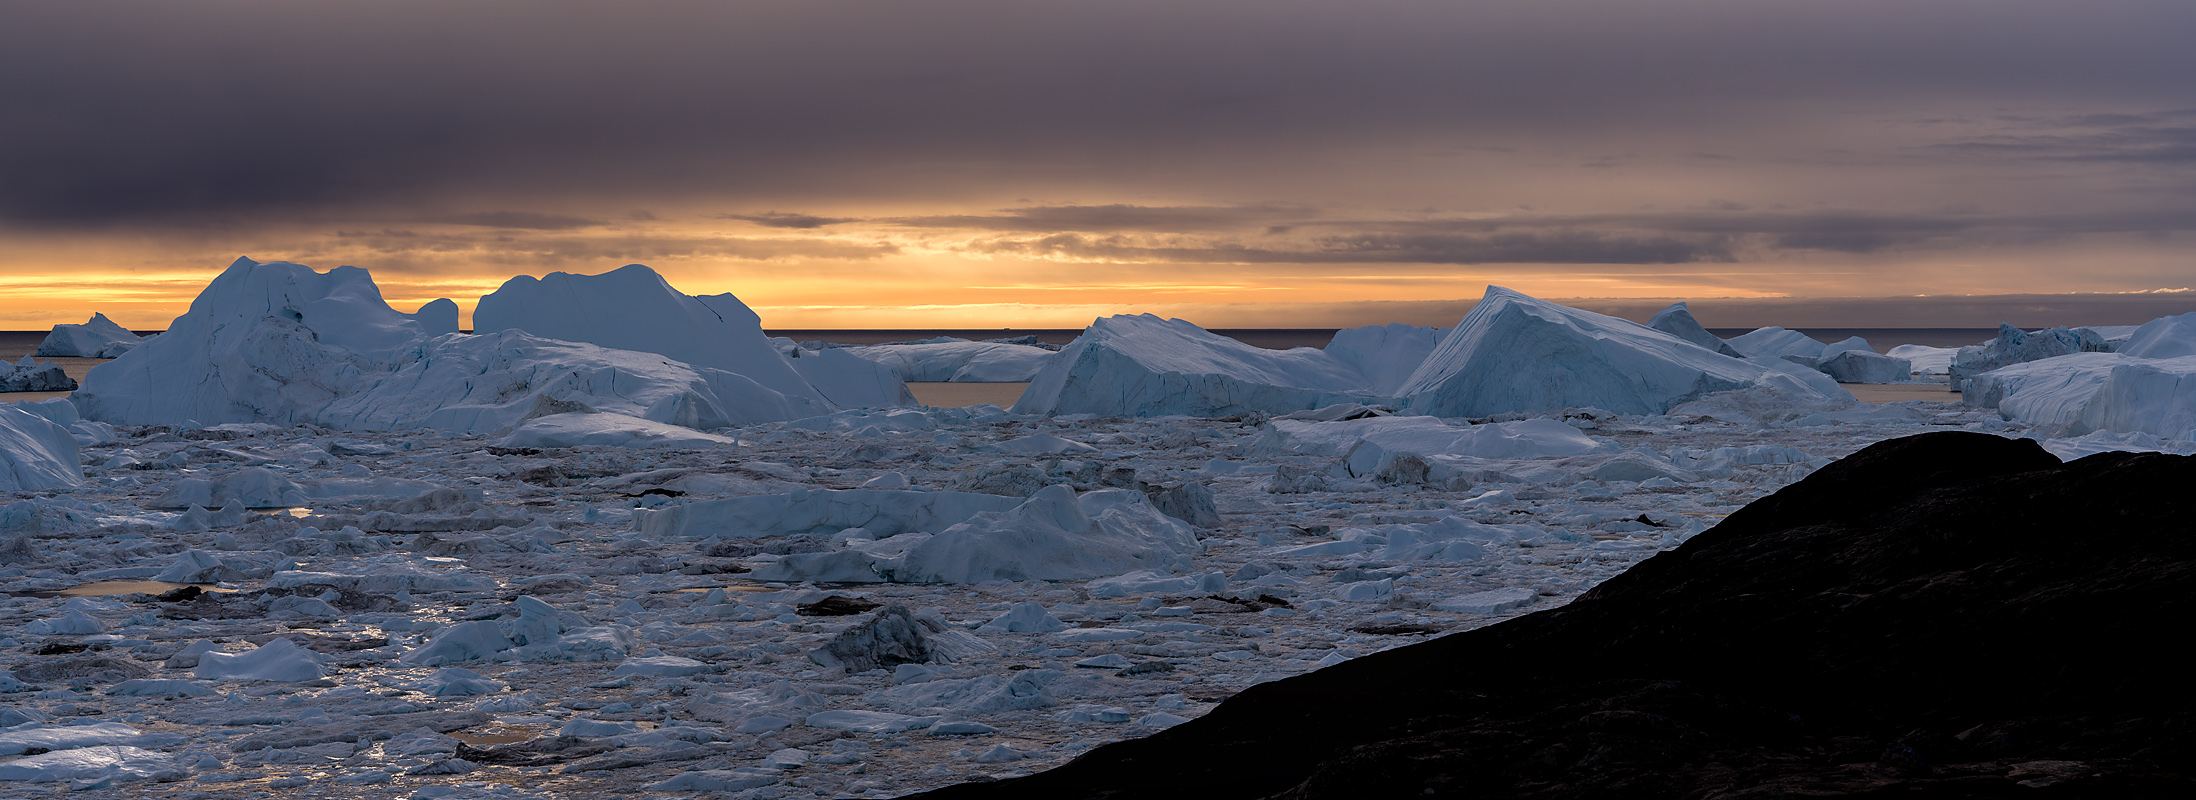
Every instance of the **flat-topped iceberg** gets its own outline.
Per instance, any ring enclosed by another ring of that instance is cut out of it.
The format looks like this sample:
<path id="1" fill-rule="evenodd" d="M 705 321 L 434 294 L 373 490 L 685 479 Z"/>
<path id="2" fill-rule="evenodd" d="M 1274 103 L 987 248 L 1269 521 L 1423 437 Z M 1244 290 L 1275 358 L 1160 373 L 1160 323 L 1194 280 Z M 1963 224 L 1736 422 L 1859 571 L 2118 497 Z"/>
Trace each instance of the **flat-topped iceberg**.
<path id="1" fill-rule="evenodd" d="M 1771 358 L 1735 359 L 1638 323 L 1555 304 L 1492 285 L 1484 297 L 1399 390 L 1412 410 L 1438 416 L 1472 416 L 1591 407 L 1629 414 L 1658 414 L 1677 404 L 1719 391 L 1760 388 L 1851 400 L 1850 395 L 1821 373 Z"/>
<path id="2" fill-rule="evenodd" d="M 84 324 L 56 324 L 35 352 L 37 356 L 47 357 L 115 358 L 138 346 L 144 339 L 110 320 L 100 313 L 96 313 Z"/>
<path id="3" fill-rule="evenodd" d="M 685 364 L 652 354 L 542 338 L 518 331 L 430 336 L 421 321 L 387 306 L 366 270 L 343 266 L 321 273 L 300 265 L 239 259 L 210 284 L 165 333 L 95 371 L 71 400 L 86 418 L 117 424 L 212 425 L 226 423 L 310 424 L 339 429 L 435 428 L 482 433 L 508 428 L 528 418 L 573 411 L 604 411 L 689 427 L 705 428 L 810 417 L 834 410 L 824 401 L 774 391 L 741 374 Z"/>
<path id="4" fill-rule="evenodd" d="M 999 342 L 980 342 L 941 337 L 951 340 L 848 347 L 821 352 L 841 352 L 884 365 L 903 381 L 934 382 L 1024 382 L 1032 380 L 1054 355 L 1054 351 L 1027 345 Z M 803 351 L 803 358 L 810 357 L 816 351 Z"/>
<path id="5" fill-rule="evenodd" d="M 2111 353 L 2076 353 L 2006 366 L 1970 377 L 1962 399 L 1967 405 L 1995 409 L 2006 419 L 2029 423 L 2049 437 L 2078 437 L 2095 431 L 2140 432 L 2173 439 L 2196 439 L 2196 356 L 2156 359 Z"/>
<path id="6" fill-rule="evenodd" d="M 1167 415 L 1218 416 L 1255 411 L 1274 413 L 1313 409 L 1342 402 L 1378 400 L 1367 377 L 1317 348 L 1272 351 L 1211 333 L 1185 321 L 1146 314 L 1100 318 L 1038 373 L 1012 410 L 1016 413 L 1055 414 L 1086 413 L 1130 417 Z"/>

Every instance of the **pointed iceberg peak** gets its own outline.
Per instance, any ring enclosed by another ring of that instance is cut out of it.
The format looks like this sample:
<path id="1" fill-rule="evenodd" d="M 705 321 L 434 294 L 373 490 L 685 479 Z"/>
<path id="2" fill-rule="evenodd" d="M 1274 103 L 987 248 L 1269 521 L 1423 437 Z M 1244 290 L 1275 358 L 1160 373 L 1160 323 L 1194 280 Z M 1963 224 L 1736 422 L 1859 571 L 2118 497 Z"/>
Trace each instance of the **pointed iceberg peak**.
<path id="1" fill-rule="evenodd" d="M 1660 310 L 1648 321 L 1648 327 L 1658 330 L 1731 357 L 1744 357 L 1739 351 L 1711 333 L 1691 314 L 1687 303 L 1682 301 Z"/>

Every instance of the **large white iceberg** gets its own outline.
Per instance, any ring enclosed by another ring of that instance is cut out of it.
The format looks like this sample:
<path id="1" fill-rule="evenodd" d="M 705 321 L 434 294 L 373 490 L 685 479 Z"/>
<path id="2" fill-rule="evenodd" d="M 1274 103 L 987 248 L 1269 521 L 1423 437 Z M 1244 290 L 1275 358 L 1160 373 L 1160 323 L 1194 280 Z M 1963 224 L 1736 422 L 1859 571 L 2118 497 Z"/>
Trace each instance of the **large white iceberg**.
<path id="1" fill-rule="evenodd" d="M 102 313 L 96 313 L 84 324 L 56 324 L 47 337 L 42 341 L 35 354 L 39 356 L 54 357 L 115 358 L 141 344 L 144 339 L 108 319 Z"/>
<path id="2" fill-rule="evenodd" d="M 980 342 L 941 336 L 942 341 L 933 341 L 849 347 L 821 352 L 841 352 L 884 365 L 903 381 L 934 382 L 1028 382 L 1054 357 L 1054 351 L 1027 345 L 999 342 Z M 796 364 L 818 354 L 813 351 L 802 351 L 803 358 L 795 359 Z"/>
<path id="3" fill-rule="evenodd" d="M 673 361 L 658 355 L 541 338 L 518 331 L 430 336 L 421 321 L 388 307 L 365 269 L 341 266 L 322 274 L 302 265 L 239 259 L 210 284 L 167 332 L 95 371 L 71 399 L 86 418 L 117 424 L 304 423 L 339 429 L 437 428 L 470 432 L 494 432 L 533 417 L 572 411 L 604 411 L 689 427 L 705 428 L 802 418 L 834 410 L 821 400 L 776 392 L 743 375 Z"/>
<path id="4" fill-rule="evenodd" d="M 1590 407 L 1631 414 L 1660 414 L 1674 405 L 1720 391 L 1758 387 L 1850 401 L 1850 395 L 1821 373 L 1773 358 L 1736 359 L 1633 322 L 1555 304 L 1492 285 L 1487 293 L 1399 390 L 1412 410 L 1439 416 L 1489 416 L 1494 414 Z"/>
<path id="5" fill-rule="evenodd" d="M 1342 402 L 1378 401 L 1368 379 L 1356 369 L 1317 349 L 1267 350 L 1208 332 L 1187 321 L 1142 315 L 1099 318 L 1038 373 L 1012 410 L 1016 413 L 1053 414 L 1087 413 L 1112 416 L 1144 417 L 1166 415 L 1221 416 L 1252 411 L 1283 412 L 1313 409 Z"/>
<path id="6" fill-rule="evenodd" d="M 779 352 L 762 332 L 760 317 L 731 293 L 697 297 L 679 292 L 648 266 L 633 264 L 596 276 L 554 272 L 540 279 L 517 275 L 480 300 L 474 314 L 475 331 L 486 333 L 514 329 L 554 340 L 591 343 L 608 348 L 658 354 L 686 364 L 740 374 L 768 389 L 788 396 L 855 407 L 912 405 L 912 396 L 887 372 L 880 380 L 876 366 L 854 358 L 825 364 L 825 373 L 806 375 Z"/>
<path id="7" fill-rule="evenodd" d="M 11 403 L 0 405 L 0 490 L 44 490 L 79 485 L 83 480 L 77 441 L 68 429 L 39 414 L 24 410 Z"/>
<path id="8" fill-rule="evenodd" d="M 2002 417 L 2036 426 L 2041 434 L 2052 437 L 2078 437 L 2095 431 L 2140 432 L 2172 439 L 2196 439 L 2196 356 L 2156 359 L 2111 353 L 2076 353 L 2006 366 L 1970 377 L 1962 401 L 1971 406 L 1997 409 Z"/>

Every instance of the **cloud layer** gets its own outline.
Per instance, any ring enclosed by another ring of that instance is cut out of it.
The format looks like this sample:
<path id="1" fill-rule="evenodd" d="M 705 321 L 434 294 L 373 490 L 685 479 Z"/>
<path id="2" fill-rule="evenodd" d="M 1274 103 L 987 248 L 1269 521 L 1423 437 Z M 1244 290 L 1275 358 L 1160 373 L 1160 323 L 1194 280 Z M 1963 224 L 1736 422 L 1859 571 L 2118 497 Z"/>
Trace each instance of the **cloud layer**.
<path id="1" fill-rule="evenodd" d="M 1201 287 L 1209 303 L 1462 299 L 1503 280 L 1555 295 L 1856 295 L 2116 291 L 2183 284 L 2196 205 L 2195 5 L 2128 0 L 1769 3 L 1591 1 L 1376 2 L 818 3 L 625 6 L 576 3 L 46 4 L 12 10 L 0 38 L 0 275 L 206 273 L 235 255 L 366 265 L 394 285 L 491 284 L 515 272 L 598 271 L 638 260 L 782 308 L 972 303 L 1131 305 Z"/>

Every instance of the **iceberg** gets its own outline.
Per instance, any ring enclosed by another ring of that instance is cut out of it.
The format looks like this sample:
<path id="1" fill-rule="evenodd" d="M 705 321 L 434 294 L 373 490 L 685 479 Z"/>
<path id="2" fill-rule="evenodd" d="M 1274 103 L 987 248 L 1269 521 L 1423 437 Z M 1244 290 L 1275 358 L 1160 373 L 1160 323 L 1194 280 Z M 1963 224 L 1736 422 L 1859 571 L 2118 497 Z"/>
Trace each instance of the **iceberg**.
<path id="1" fill-rule="evenodd" d="M 839 348 L 834 350 L 884 365 L 903 381 L 935 382 L 1029 382 L 1053 357 L 1054 351 L 1032 346 L 999 342 L 978 342 L 941 336 L 946 340 Z M 803 358 L 812 357 L 816 351 L 800 351 Z"/>
<path id="2" fill-rule="evenodd" d="M 1970 377 L 1962 400 L 1968 406 L 1996 409 L 2003 418 L 2034 425 L 2046 437 L 2078 437 L 2097 431 L 2149 434 L 2177 440 L 2196 439 L 2196 356 L 2156 359 L 2113 353 L 2076 353 L 2006 366 Z"/>
<path id="3" fill-rule="evenodd" d="M 26 356 L 12 366 L 0 361 L 0 392 L 26 392 L 71 391 L 78 388 L 78 383 L 59 366 L 50 362 L 34 362 L 33 356 Z"/>
<path id="4" fill-rule="evenodd" d="M 96 313 L 84 324 L 56 324 L 37 349 L 35 355 L 48 357 L 115 358 L 138 346 L 145 340 L 107 318 L 102 314 Z"/>
<path id="5" fill-rule="evenodd" d="M 1192 556 L 1203 550 L 1189 525 L 1160 513 L 1141 492 L 1117 489 L 1094 490 L 1077 497 L 1071 488 L 1057 484 L 1040 491 L 1011 511 L 982 513 L 914 545 L 897 563 L 879 570 L 896 582 L 962 584 L 1030 580 L 1086 580 L 1151 569 L 1179 572 L 1193 567 Z"/>
<path id="6" fill-rule="evenodd" d="M 1375 394 L 1392 395 L 1436 347 L 1446 329 L 1394 323 L 1339 330 L 1322 351 L 1338 361 L 1355 369 L 1370 382 L 1364 387 Z"/>
<path id="7" fill-rule="evenodd" d="M 1952 360 L 1948 370 L 1951 387 L 1956 391 L 1964 391 L 1969 381 L 1978 375 L 2007 366 L 2076 353 L 2109 353 L 2113 348 L 2095 331 L 2087 328 L 2072 330 L 2062 327 L 2029 332 L 2001 323 L 1995 338 L 1984 344 L 1959 348 Z"/>
<path id="8" fill-rule="evenodd" d="M 40 414 L 25 410 L 11 403 L 0 405 L 0 491 L 46 490 L 80 485 L 83 481 L 78 442 L 69 430 Z"/>
<path id="9" fill-rule="evenodd" d="M 1951 362 L 1958 348 L 1945 348 L 1908 344 L 1893 347 L 1884 354 L 1888 357 L 1908 360 L 1911 374 L 1932 375 L 1943 375 L 1948 374 Z"/>
<path id="10" fill-rule="evenodd" d="M 1796 331 L 1770 325 L 1727 340 L 1728 344 L 1744 356 L 1754 358 L 1781 358 L 1785 356 L 1800 356 L 1812 359 L 1819 359 L 1828 345 Z"/>
<path id="11" fill-rule="evenodd" d="M 1376 402 L 1383 399 L 1370 390 L 1370 381 L 1356 369 L 1317 349 L 1267 350 L 1211 333 L 1186 321 L 1145 314 L 1099 318 L 1039 372 L 1011 410 L 1015 413 L 1048 415 L 1082 413 L 1111 416 L 1144 417 L 1175 414 L 1210 417 L 1250 412 L 1279 413 L 1314 409 L 1342 402 Z"/>
<path id="12" fill-rule="evenodd" d="M 499 431 L 530 418 L 572 411 L 605 411 L 686 427 L 707 428 L 809 417 L 834 410 L 821 400 L 771 390 L 744 375 L 669 360 L 659 355 L 546 339 L 518 331 L 430 336 L 420 321 L 387 306 L 366 270 L 341 266 L 322 273 L 297 264 L 239 259 L 209 285 L 167 332 L 98 369 L 70 399 L 86 418 L 114 424 L 211 425 L 230 423 L 308 424 L 347 430 L 434 428 L 479 433 Z"/>
<path id="13" fill-rule="evenodd" d="M 1647 326 L 1730 357 L 1741 358 L 1745 356 L 1728 343 L 1713 335 L 1691 315 L 1687 303 L 1678 302 L 1657 312 L 1648 322 Z"/>
<path id="14" fill-rule="evenodd" d="M 2157 319 L 2136 328 L 2116 351 L 2132 356 L 2159 359 L 2196 355 L 2196 312 Z"/>
<path id="15" fill-rule="evenodd" d="M 1837 352 L 1822 359 L 1819 369 L 1840 383 L 1865 383 L 1876 384 L 1908 382 L 1912 373 L 1911 364 L 1906 359 L 1877 354 L 1871 350 L 1860 350 L 1856 349 Z"/>
<path id="16" fill-rule="evenodd" d="M 683 363 L 743 375 L 764 388 L 786 396 L 851 407 L 912 405 L 912 396 L 886 371 L 881 382 L 875 365 L 858 359 L 833 360 L 820 365 L 820 372 L 808 374 L 779 353 L 762 331 L 760 317 L 731 293 L 698 297 L 681 293 L 647 265 L 632 264 L 596 276 L 554 272 L 539 279 L 517 275 L 479 301 L 474 317 L 476 331 L 486 333 L 514 329 L 549 339 L 593 344 L 607 348 L 657 354 Z"/>
<path id="17" fill-rule="evenodd" d="M 1487 293 L 1399 390 L 1411 410 L 1429 415 L 1477 417 L 1505 413 L 1592 407 L 1627 414 L 1659 414 L 1678 404 L 1716 392 L 1738 389 L 1769 389 L 1850 401 L 1852 397 L 1823 374 L 1772 358 L 1734 359 L 1664 332 L 1628 321 L 1547 302 L 1505 288 L 1490 286 Z"/>

